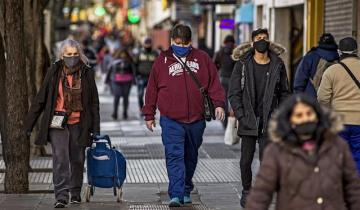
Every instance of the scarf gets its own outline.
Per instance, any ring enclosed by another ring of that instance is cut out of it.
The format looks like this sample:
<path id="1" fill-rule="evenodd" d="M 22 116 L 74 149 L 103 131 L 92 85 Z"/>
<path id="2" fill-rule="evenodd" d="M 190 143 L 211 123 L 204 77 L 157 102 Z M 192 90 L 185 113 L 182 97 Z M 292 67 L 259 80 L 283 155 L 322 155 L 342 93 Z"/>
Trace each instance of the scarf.
<path id="1" fill-rule="evenodd" d="M 72 112 L 79 112 L 83 110 L 81 94 L 82 93 L 81 78 L 82 71 L 83 65 L 80 61 L 79 64 L 74 67 L 74 68 L 70 69 L 63 65 L 63 69 L 61 77 L 62 81 L 63 88 L 64 102 L 64 108 L 69 116 Z M 68 75 L 72 75 L 72 86 L 70 87 L 67 77 Z"/>

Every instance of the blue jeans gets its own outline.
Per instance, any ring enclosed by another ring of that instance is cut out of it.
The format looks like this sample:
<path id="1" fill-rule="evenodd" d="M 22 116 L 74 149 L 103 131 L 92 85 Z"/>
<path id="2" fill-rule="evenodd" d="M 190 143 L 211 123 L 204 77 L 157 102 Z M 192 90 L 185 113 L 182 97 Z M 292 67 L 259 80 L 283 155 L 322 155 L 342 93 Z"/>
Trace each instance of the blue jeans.
<path id="1" fill-rule="evenodd" d="M 342 138 L 346 140 L 349 145 L 351 151 L 356 162 L 358 171 L 360 174 L 360 125 L 345 125 L 345 130 L 339 133 L 339 134 Z"/>
<path id="2" fill-rule="evenodd" d="M 205 121 L 201 120 L 193 123 L 182 123 L 175 121 L 161 115 L 160 122 L 162 130 L 162 140 L 165 147 L 166 164 L 169 181 L 169 187 L 168 192 L 171 199 L 177 197 L 181 200 L 183 200 L 184 195 L 189 196 L 194 187 L 192 180 L 198 161 L 198 152 L 203 140 L 203 135 L 206 125 Z"/>

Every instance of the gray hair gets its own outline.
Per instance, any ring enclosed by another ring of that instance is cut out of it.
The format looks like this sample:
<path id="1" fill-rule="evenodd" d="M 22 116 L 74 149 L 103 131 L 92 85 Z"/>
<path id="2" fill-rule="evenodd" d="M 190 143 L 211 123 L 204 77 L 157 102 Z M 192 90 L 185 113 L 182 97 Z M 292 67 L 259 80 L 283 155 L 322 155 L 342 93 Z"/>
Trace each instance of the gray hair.
<path id="1" fill-rule="evenodd" d="M 61 42 L 59 49 L 58 47 L 57 55 L 57 59 L 61 59 L 61 58 L 63 55 L 66 47 L 71 47 L 76 48 L 80 56 L 80 58 L 85 65 L 88 65 L 88 59 L 85 55 L 83 50 L 79 42 L 76 41 L 72 39 L 65 39 L 65 40 Z"/>

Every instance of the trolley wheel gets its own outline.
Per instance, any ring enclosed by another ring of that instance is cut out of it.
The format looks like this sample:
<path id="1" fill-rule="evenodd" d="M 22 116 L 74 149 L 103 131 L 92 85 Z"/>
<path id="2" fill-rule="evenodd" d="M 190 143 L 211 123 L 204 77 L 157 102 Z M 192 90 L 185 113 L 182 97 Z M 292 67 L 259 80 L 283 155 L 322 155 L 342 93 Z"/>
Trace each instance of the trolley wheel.
<path id="1" fill-rule="evenodd" d="M 113 187 L 113 192 L 114 196 L 117 196 L 117 188 L 115 187 Z"/>
<path id="2" fill-rule="evenodd" d="M 117 202 L 122 202 L 123 198 L 123 194 L 122 187 L 118 188 L 116 188 L 117 193 L 116 198 L 117 196 Z"/>
<path id="3" fill-rule="evenodd" d="M 93 196 L 94 195 L 95 187 L 94 186 L 90 186 L 90 195 Z"/>
<path id="4" fill-rule="evenodd" d="M 87 186 L 85 192 L 85 198 L 86 202 L 90 202 L 91 193 L 92 189 L 92 186 Z"/>

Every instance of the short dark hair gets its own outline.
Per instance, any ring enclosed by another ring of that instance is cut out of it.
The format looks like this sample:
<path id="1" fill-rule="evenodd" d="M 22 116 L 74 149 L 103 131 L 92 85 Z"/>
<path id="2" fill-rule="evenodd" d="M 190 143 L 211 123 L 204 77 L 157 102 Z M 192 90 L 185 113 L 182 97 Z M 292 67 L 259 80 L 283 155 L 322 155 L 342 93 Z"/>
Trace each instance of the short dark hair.
<path id="1" fill-rule="evenodd" d="M 253 41 L 255 37 L 260 34 L 266 34 L 269 38 L 269 34 L 268 29 L 264 28 L 261 28 L 254 30 L 251 35 Z"/>
<path id="2" fill-rule="evenodd" d="M 178 24 L 174 26 L 171 32 L 171 38 L 174 39 L 179 38 L 184 42 L 186 43 L 191 41 L 192 34 L 191 29 L 189 26 L 182 24 Z"/>
<path id="3" fill-rule="evenodd" d="M 235 43 L 235 39 L 233 35 L 227 35 L 224 40 L 224 43 Z"/>

